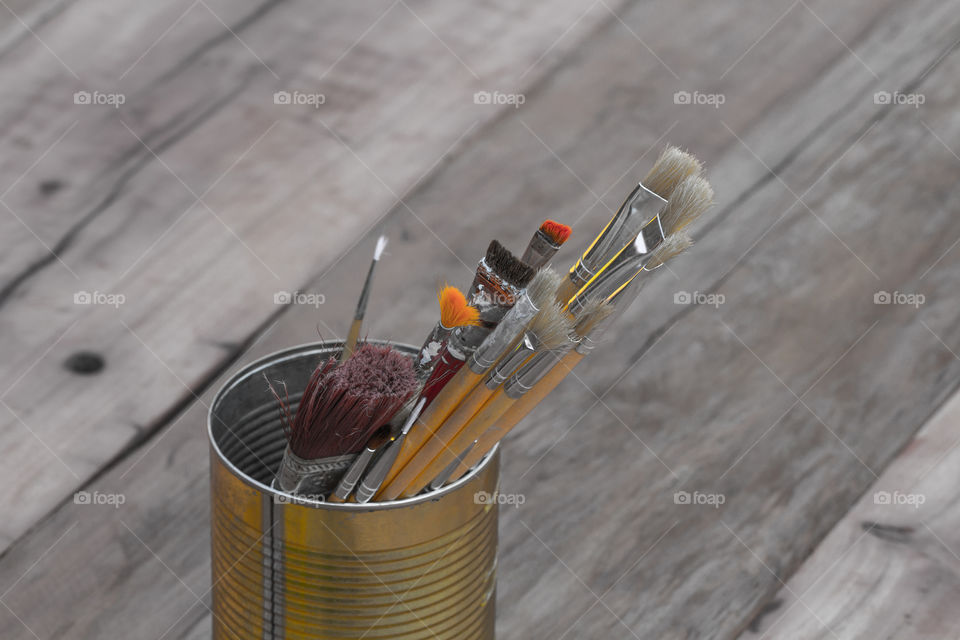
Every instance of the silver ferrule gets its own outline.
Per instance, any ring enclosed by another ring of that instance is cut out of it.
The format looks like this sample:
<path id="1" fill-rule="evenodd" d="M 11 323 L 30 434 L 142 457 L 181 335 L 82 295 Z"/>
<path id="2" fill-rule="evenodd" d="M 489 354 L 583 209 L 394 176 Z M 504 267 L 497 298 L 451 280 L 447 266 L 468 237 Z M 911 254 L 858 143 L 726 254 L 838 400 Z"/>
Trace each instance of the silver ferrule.
<path id="1" fill-rule="evenodd" d="M 495 368 L 491 369 L 484 383 L 488 389 L 495 389 L 508 379 L 512 373 L 526 361 L 535 351 L 539 343 L 530 333 L 525 333 L 516 349 L 500 361 Z"/>
<path id="2" fill-rule="evenodd" d="M 366 503 L 377 493 L 397 458 L 405 438 L 422 411 L 427 399 L 421 398 L 405 422 L 400 433 L 392 442 L 385 446 L 383 452 L 373 463 L 356 490 L 354 497 L 358 503 Z"/>
<path id="3" fill-rule="evenodd" d="M 515 304 L 506 314 L 494 330 L 485 338 L 483 342 L 470 358 L 467 364 L 474 373 L 481 374 L 485 372 L 499 360 L 515 341 L 538 310 L 525 289 L 517 298 Z"/>
<path id="4" fill-rule="evenodd" d="M 634 301 L 645 283 L 646 279 L 638 275 L 608 298 L 607 302 L 614 305 L 613 312 L 596 325 L 587 335 L 582 337 L 576 347 L 576 351 L 581 354 L 586 355 L 593 351 L 598 346 L 609 329 L 625 312 Z"/>
<path id="5" fill-rule="evenodd" d="M 315 499 L 322 500 L 334 490 L 337 484 L 356 457 L 356 453 L 311 460 L 303 459 L 293 453 L 288 446 L 284 453 L 278 473 L 275 480 L 275 486 L 283 491 Z"/>
<path id="6" fill-rule="evenodd" d="M 425 340 L 419 352 L 415 357 L 414 368 L 419 377 L 423 378 L 428 374 L 447 339 L 451 333 L 451 329 L 446 328 L 438 321 L 432 330 Z"/>
<path id="7" fill-rule="evenodd" d="M 593 280 L 587 283 L 574 297 L 569 304 L 568 311 L 576 317 L 590 300 L 608 298 L 633 279 L 651 257 L 654 249 L 663 242 L 664 236 L 658 215 L 641 229 L 630 243 L 623 247 L 620 251 Z"/>
<path id="8" fill-rule="evenodd" d="M 561 245 L 554 244 L 549 235 L 538 229 L 534 235 L 521 258 L 521 261 L 537 270 L 551 260 L 559 249 Z"/>
<path id="9" fill-rule="evenodd" d="M 342 500 L 346 500 L 353 491 L 370 462 L 375 452 L 375 449 L 365 448 L 356 458 L 342 478 L 334 491 L 334 495 Z"/>
<path id="10" fill-rule="evenodd" d="M 536 385 L 559 361 L 573 346 L 572 341 L 570 344 L 553 350 L 545 350 L 537 353 L 518 371 L 504 384 L 504 391 L 507 396 L 513 399 L 518 399 Z"/>
<path id="11" fill-rule="evenodd" d="M 638 183 L 622 204 L 614 216 L 591 247 L 585 252 L 581 260 L 589 270 L 596 272 L 640 230 L 651 218 L 657 214 L 667 201 L 654 192 L 646 188 L 642 183 Z"/>

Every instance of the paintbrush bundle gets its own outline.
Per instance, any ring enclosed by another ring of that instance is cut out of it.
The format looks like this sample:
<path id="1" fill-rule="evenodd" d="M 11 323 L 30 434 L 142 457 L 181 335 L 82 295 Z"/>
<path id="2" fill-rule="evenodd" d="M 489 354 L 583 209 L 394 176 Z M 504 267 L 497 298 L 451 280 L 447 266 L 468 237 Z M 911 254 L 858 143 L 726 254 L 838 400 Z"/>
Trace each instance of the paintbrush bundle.
<path id="1" fill-rule="evenodd" d="M 303 493 L 309 489 L 334 501 L 384 501 L 413 496 L 455 482 L 483 459 L 599 342 L 603 334 L 634 300 L 651 272 L 692 245 L 686 229 L 712 206 L 713 194 L 697 159 L 675 147 L 669 146 L 564 276 L 546 266 L 571 235 L 571 227 L 548 219 L 541 223 L 518 258 L 497 240 L 491 241 L 465 294 L 447 285 L 439 292 L 440 318 L 412 358 L 388 347 L 361 346 L 348 358 L 319 364 L 294 411 L 288 398 L 276 393 L 289 444 L 277 481 L 281 489 Z M 356 341 L 373 274 L 386 240 L 380 239 L 349 338 Z M 352 352 L 349 340 L 343 356 Z"/>

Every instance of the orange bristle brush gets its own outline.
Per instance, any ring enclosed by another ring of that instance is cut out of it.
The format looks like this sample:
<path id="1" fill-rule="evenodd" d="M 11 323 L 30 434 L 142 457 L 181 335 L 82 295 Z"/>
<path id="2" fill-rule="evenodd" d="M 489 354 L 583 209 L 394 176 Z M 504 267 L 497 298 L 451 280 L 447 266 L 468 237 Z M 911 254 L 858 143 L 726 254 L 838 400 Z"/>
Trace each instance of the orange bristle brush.
<path id="1" fill-rule="evenodd" d="M 569 238 L 572 232 L 571 227 L 548 219 L 542 223 L 531 239 L 521 259 L 521 260 L 537 270 L 549 262 L 559 249 Z"/>
<path id="2" fill-rule="evenodd" d="M 480 322 L 479 310 L 473 306 L 469 305 L 464 294 L 454 286 L 444 285 L 438 292 L 437 297 L 440 308 L 440 319 L 423 344 L 418 354 L 414 369 L 419 376 L 424 377 L 429 373 L 439 353 L 453 329 L 462 326 L 478 326 Z"/>

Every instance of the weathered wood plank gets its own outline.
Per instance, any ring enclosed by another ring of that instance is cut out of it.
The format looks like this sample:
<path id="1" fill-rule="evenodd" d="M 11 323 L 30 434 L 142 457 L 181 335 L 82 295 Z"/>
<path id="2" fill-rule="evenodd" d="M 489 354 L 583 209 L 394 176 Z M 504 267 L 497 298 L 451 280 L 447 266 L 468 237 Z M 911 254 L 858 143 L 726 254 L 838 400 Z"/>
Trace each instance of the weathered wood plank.
<path id="1" fill-rule="evenodd" d="M 960 624 L 956 603 L 960 597 L 960 517 L 955 489 L 960 483 L 960 395 L 954 395 L 921 430 L 780 590 L 766 614 L 754 621 L 742 639 L 775 638 L 803 639 L 828 637 L 940 639 L 955 636 Z"/>
<path id="2" fill-rule="evenodd" d="M 443 157 L 508 106 L 473 105 L 473 92 L 485 87 L 507 89 L 583 11 L 556 1 L 518 10 L 495 4 L 462 7 L 438 3 L 367 3 L 358 9 L 340 3 L 182 4 L 132 13 L 127 3 L 103 3 L 88 13 L 73 5 L 37 33 L 81 78 L 76 81 L 39 40 L 29 39 L 9 53 L 0 74 L 13 89 L 0 114 L 7 145 L 17 149 L 0 160 L 0 173 L 9 177 L 8 211 L 0 213 L 5 249 L 0 262 L 0 358 L 0 452 L 18 467 L 0 492 L 0 504 L 17 505 L 0 526 L 1 549 L 127 447 L 149 436 L 179 405 L 193 398 L 183 387 L 202 387 L 278 309 L 271 304 L 274 291 L 296 289 L 386 212 Z M 107 367 L 98 376 L 78 376 L 61 365 L 72 352 L 92 349 L 106 359 Z M 112 92 L 115 86 L 127 97 L 121 108 L 72 104 L 73 90 Z M 323 106 L 274 104 L 274 91 L 323 92 Z M 74 304 L 74 293 L 98 291 L 126 296 L 121 307 Z M 524 80 L 534 84 L 548 67 L 536 64 Z M 598 9 L 579 24 L 584 29 L 606 14 Z M 347 141 L 365 160 L 361 164 L 340 141 Z M 99 41 L 103 21 L 117 23 Z M 23 68 L 31 69 L 31 83 L 20 81 Z M 45 402 L 55 390 L 58 403 Z"/>
<path id="3" fill-rule="evenodd" d="M 589 52 L 573 59 L 511 119 L 498 123 L 383 223 L 395 240 L 389 259 L 414 271 L 382 270 L 369 324 L 371 335 L 416 341 L 433 318 L 429 293 L 406 285 L 439 276 L 465 279 L 466 271 L 440 241 L 471 262 L 481 250 L 477 238 L 508 237 L 539 222 L 544 213 L 586 210 L 595 200 L 529 132 L 538 134 L 599 196 L 610 183 L 609 166 L 627 166 L 679 117 L 684 119 L 671 135 L 705 157 L 721 196 L 721 220 L 697 252 L 653 280 L 619 336 L 630 348 L 612 344 L 576 374 L 601 393 L 617 382 L 604 401 L 647 446 L 641 444 L 574 379 L 563 385 L 561 399 L 539 410 L 506 449 L 503 490 L 527 495 L 524 508 L 503 512 L 499 605 L 501 636 L 531 637 L 624 637 L 630 629 L 640 637 L 732 637 L 780 585 L 756 558 L 785 576 L 873 478 L 800 403 L 775 422 L 796 400 L 749 351 L 754 351 L 797 394 L 817 383 L 804 401 L 877 472 L 946 393 L 958 366 L 903 307 L 874 307 L 871 296 L 879 287 L 908 291 L 960 233 L 947 211 L 954 205 L 949 155 L 908 110 L 884 110 L 869 99 L 881 87 L 814 18 L 798 6 L 727 77 L 785 66 L 797 59 L 790 48 L 778 59 L 776 42 L 810 51 L 814 72 L 798 61 L 795 86 L 782 79 L 730 95 L 719 115 L 880 276 L 879 283 L 708 111 L 675 109 L 661 92 L 640 91 L 634 78 L 670 76 L 656 61 L 609 92 L 626 105 L 612 113 L 608 101 L 582 99 L 611 82 L 609 70 L 645 60 L 642 46 L 616 21 L 599 34 Z M 48 623 L 30 604 L 42 596 L 73 636 L 101 638 L 128 628 L 129 620 L 172 637 L 198 633 L 204 611 L 180 580 L 199 596 L 207 589 L 204 407 L 194 405 L 159 438 L 134 452 L 90 487 L 124 493 L 128 502 L 114 513 L 67 504 L 2 558 L 3 576 L 18 576 L 40 559 L 4 600 L 42 633 Z M 856 52 L 894 86 L 906 86 L 953 45 L 957 28 L 954 8 L 931 3 L 928 11 L 865 3 L 857 19 L 811 5 L 844 38 L 856 33 Z M 366 242 L 310 285 L 329 297 L 322 310 L 293 308 L 244 358 L 313 337 L 317 322 L 343 328 L 370 249 Z M 960 264 L 948 253 L 924 279 L 926 322 L 949 344 L 957 344 L 955 309 L 947 304 L 949 284 Z M 683 78 L 702 61 L 679 56 L 669 17 L 641 4 L 623 17 Z M 956 74 L 956 56 L 947 55 L 927 79 L 924 119 L 947 140 L 960 124 L 950 121 L 951 88 L 940 79 Z M 767 27 L 734 15 L 722 30 L 707 15 L 690 21 L 694 42 L 720 31 L 742 45 L 717 67 L 730 64 Z M 718 284 L 728 303 L 719 309 L 670 305 L 675 291 L 709 291 Z M 904 249 L 896 265 L 886 265 L 892 246 L 915 221 L 899 214 L 925 210 L 923 241 Z M 673 504 L 677 489 L 724 493 L 727 501 L 719 511 Z M 117 603 L 112 616 L 97 615 L 77 593 Z M 82 533 L 70 547 L 43 553 L 65 532 Z M 29 637 L 17 621 L 0 616 L 5 635 Z M 452 202 L 480 209 L 475 218 L 451 217 Z M 577 237 L 581 241 L 601 223 L 596 211 Z M 932 159 L 945 169 L 931 173 L 916 158 Z M 575 418 L 590 408 L 584 420 L 557 443 Z M 149 612 L 143 606 L 145 592 L 159 596 Z M 615 187 L 604 202 L 614 207 L 622 190 Z M 425 232 L 417 218 L 426 222 L 439 238 Z M 636 338 L 658 330 L 646 345 Z M 883 118 L 858 141 L 873 118 Z M 902 407 L 897 392 L 913 397 Z"/>

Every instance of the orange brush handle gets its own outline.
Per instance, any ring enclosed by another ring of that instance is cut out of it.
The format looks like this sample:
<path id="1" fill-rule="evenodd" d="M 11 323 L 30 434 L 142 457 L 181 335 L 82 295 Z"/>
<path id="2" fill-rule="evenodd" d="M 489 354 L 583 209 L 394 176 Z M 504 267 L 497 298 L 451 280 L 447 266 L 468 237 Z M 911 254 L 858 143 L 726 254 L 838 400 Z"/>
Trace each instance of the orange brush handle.
<path id="1" fill-rule="evenodd" d="M 453 462 L 457 455 L 462 452 L 472 443 L 486 432 L 496 421 L 516 401 L 505 394 L 504 390 L 500 386 L 483 406 L 456 435 L 452 438 L 435 458 L 429 463 L 412 484 L 408 486 L 403 495 L 407 496 L 414 495 L 420 491 Z"/>
<path id="2" fill-rule="evenodd" d="M 440 454 L 446 451 L 447 443 L 455 438 L 461 429 L 483 405 L 493 392 L 482 384 L 473 388 L 451 414 L 446 419 L 400 472 L 389 489 L 384 495 L 391 495 L 392 491 L 397 491 L 399 495 L 407 495 L 407 489 L 420 475 L 429 463 Z M 453 452 L 447 460 L 448 466 L 453 459 L 460 452 Z"/>
<path id="3" fill-rule="evenodd" d="M 484 456 L 538 404 L 551 392 L 582 359 L 585 355 L 571 350 L 527 393 L 514 402 L 499 418 L 494 424 L 481 435 L 477 443 L 449 479 L 448 483 L 458 479 L 470 469 Z"/>
<path id="4" fill-rule="evenodd" d="M 375 501 L 392 500 L 399 496 L 404 486 L 417 476 L 408 474 L 400 478 L 406 467 L 455 409 L 480 380 L 483 375 L 475 373 L 463 365 L 443 388 L 412 427 L 404 440 L 398 457 L 388 473 L 380 490 L 375 497 Z"/>

